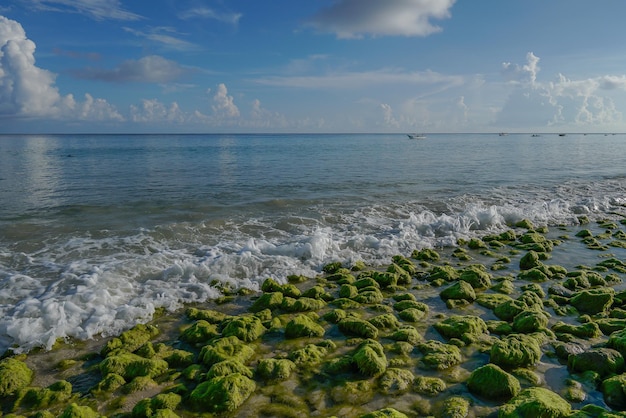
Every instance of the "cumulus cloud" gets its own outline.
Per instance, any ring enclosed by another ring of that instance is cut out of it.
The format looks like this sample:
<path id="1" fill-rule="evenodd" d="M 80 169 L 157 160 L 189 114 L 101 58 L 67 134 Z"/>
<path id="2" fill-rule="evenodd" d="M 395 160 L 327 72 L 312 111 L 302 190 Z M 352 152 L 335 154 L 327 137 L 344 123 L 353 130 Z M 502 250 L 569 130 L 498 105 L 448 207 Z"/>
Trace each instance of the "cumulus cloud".
<path id="1" fill-rule="evenodd" d="M 441 28 L 431 23 L 431 19 L 443 19 L 451 17 L 450 11 L 456 0 L 337 0 L 330 6 L 322 10 L 311 19 L 309 24 L 322 32 L 334 33 L 340 38 L 359 38 L 365 35 L 376 36 L 425 36 L 441 31 Z"/>
<path id="2" fill-rule="evenodd" d="M 197 8 L 189 9 L 178 14 L 179 19 L 187 20 L 197 18 L 207 19 L 211 19 L 231 24 L 237 24 L 242 16 L 243 15 L 239 13 L 223 12 L 218 12 L 213 9 L 205 7 L 199 7 Z"/>
<path id="3" fill-rule="evenodd" d="M 394 128 L 398 128 L 400 124 L 399 123 L 395 118 L 391 106 L 388 104 L 381 104 L 380 107 L 383 113 L 384 125 L 388 127 Z"/>
<path id="4" fill-rule="evenodd" d="M 156 55 L 150 55 L 137 60 L 128 60 L 121 63 L 117 68 L 111 69 L 88 68 L 82 70 L 74 71 L 74 75 L 84 79 L 123 83 L 128 82 L 166 83 L 177 79 L 189 71 L 175 62 Z"/>
<path id="5" fill-rule="evenodd" d="M 133 122 L 172 122 L 179 123 L 184 122 L 186 118 L 176 102 L 174 102 L 167 106 L 156 99 L 143 99 L 140 106 L 131 105 L 130 117 Z"/>
<path id="6" fill-rule="evenodd" d="M 611 98 L 602 96 L 600 92 L 608 90 L 626 89 L 626 76 L 606 76 L 576 80 L 571 79 L 562 74 L 558 74 L 554 80 L 549 82 L 540 82 L 537 78 L 539 71 L 539 58 L 530 51 L 527 55 L 527 63 L 523 65 L 507 63 L 503 64 L 503 74 L 508 81 L 513 81 L 515 86 L 498 115 L 496 123 L 509 126 L 547 126 L 573 125 L 581 127 L 608 126 L 622 121 L 622 114 L 616 108 L 615 104 Z"/>
<path id="7" fill-rule="evenodd" d="M 125 21 L 133 21 L 141 19 L 141 16 L 126 10 L 121 5 L 120 0 L 26 0 L 32 9 L 45 11 L 68 12 L 83 14 L 95 20 L 108 20 L 106 19 Z"/>
<path id="8" fill-rule="evenodd" d="M 235 118 L 240 116 L 240 112 L 238 108 L 234 103 L 233 97 L 228 95 L 227 87 L 224 83 L 218 84 L 217 93 L 213 96 L 213 102 L 212 109 L 216 117 Z"/>
<path id="9" fill-rule="evenodd" d="M 11 117 L 45 117 L 55 119 L 65 118 L 77 120 L 103 120 L 107 119 L 118 120 L 123 119 L 115 108 L 102 99 L 95 99 L 87 94 L 84 102 L 77 102 L 72 95 L 62 96 L 55 85 L 56 75 L 35 65 L 35 43 L 27 38 L 25 32 L 20 24 L 0 15 L 0 116 Z"/>

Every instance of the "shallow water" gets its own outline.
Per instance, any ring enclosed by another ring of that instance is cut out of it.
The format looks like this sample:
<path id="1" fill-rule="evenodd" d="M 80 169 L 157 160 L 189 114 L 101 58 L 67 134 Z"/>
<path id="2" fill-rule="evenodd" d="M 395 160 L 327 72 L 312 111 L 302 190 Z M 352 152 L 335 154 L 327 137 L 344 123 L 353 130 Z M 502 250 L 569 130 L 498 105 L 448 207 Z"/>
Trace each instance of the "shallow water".
<path id="1" fill-rule="evenodd" d="M 525 135 L 435 134 L 422 141 L 412 141 L 401 135 L 76 135 L 0 136 L 0 280 L 0 350 L 13 345 L 25 350 L 38 346 L 49 347 L 59 336 L 86 339 L 102 334 L 111 335 L 151 318 L 156 308 L 177 309 L 184 303 L 201 302 L 221 295 L 215 284 L 256 289 L 267 276 L 283 281 L 290 274 L 316 275 L 326 262 L 363 260 L 372 265 L 383 265 L 395 254 L 409 254 L 414 248 L 454 246 L 457 239 L 503 230 L 524 217 L 538 224 L 577 224 L 577 216 L 619 218 L 626 202 L 626 170 L 622 161 L 626 144 L 622 135 L 546 135 L 536 138 Z"/>

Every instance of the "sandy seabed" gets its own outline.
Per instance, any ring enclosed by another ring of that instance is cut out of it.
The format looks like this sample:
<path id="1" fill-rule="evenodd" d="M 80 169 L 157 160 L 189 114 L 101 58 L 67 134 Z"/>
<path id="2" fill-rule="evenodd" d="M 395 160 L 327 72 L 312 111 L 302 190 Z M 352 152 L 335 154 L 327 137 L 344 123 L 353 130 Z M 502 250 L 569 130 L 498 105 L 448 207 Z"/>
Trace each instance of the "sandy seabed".
<path id="1" fill-rule="evenodd" d="M 24 362 L 34 372 L 32 380 L 0 398 L 3 414 L 29 417 L 78 416 L 150 417 L 155 416 L 299 417 L 424 416 L 449 417 L 510 416 L 503 406 L 515 404 L 518 394 L 529 388 L 544 388 L 557 395 L 567 406 L 566 411 L 544 416 L 625 416 L 626 400 L 607 393 L 605 381 L 626 372 L 621 346 L 610 340 L 626 328 L 626 239 L 626 222 L 598 221 L 571 227 L 536 227 L 521 222 L 506 233 L 460 242 L 458 247 L 398 255 L 386 265 L 374 268 L 331 264 L 317 277 L 290 277 L 286 284 L 267 279 L 260 294 L 241 289 L 228 292 L 222 298 L 176 312 L 160 312 L 151 323 L 139 326 L 115 338 L 61 342 L 51 351 L 34 351 L 26 355 L 4 355 Z M 468 384 L 474 371 L 488 364 L 496 364 L 519 386 L 510 395 L 493 399 Z M 511 353 L 512 361 L 495 352 L 501 341 L 521 333 L 540 346 L 540 355 Z M 569 358 L 596 349 L 616 355 L 588 367 Z M 576 302 L 584 292 L 609 294 L 599 308 Z M 115 359 L 128 359 L 122 366 L 113 365 Z M 531 416 L 532 412 L 520 412 L 518 416 Z"/>

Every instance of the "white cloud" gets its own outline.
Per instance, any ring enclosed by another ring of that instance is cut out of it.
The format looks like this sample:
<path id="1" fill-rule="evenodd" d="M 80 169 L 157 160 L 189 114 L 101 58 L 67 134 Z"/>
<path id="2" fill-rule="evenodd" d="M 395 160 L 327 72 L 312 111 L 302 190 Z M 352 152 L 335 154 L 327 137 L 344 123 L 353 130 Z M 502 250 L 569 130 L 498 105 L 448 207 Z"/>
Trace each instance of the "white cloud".
<path id="1" fill-rule="evenodd" d="M 130 117 L 133 122 L 160 122 L 169 122 L 180 123 L 185 121 L 186 117 L 181 110 L 176 102 L 171 103 L 168 107 L 156 99 L 143 99 L 140 106 L 131 105 Z"/>
<path id="2" fill-rule="evenodd" d="M 26 0 L 31 5 L 33 9 L 37 10 L 63 12 L 71 12 L 85 15 L 95 20 L 103 20 L 108 19 L 126 21 L 133 21 L 141 19 L 141 16 L 128 11 L 121 7 L 121 2 L 118 0 Z"/>
<path id="3" fill-rule="evenodd" d="M 457 86 L 464 83 L 463 77 L 445 75 L 430 71 L 418 72 L 407 72 L 396 70 L 384 69 L 379 71 L 349 72 L 334 73 L 318 76 L 279 76 L 259 78 L 253 81 L 259 84 L 273 86 L 292 87 L 312 89 L 326 88 L 333 89 L 360 88 L 386 84 L 442 84 L 448 86 Z"/>
<path id="4" fill-rule="evenodd" d="M 102 99 L 95 99 L 87 94 L 83 103 L 76 102 L 72 95 L 61 96 L 55 84 L 55 74 L 36 66 L 34 53 L 36 49 L 35 43 L 28 39 L 21 25 L 17 22 L 0 15 L 0 116 L 11 117 L 43 117 L 53 119 L 92 120 L 121 120 L 122 116 L 112 106 Z"/>
<path id="5" fill-rule="evenodd" d="M 235 118 L 240 116 L 240 112 L 238 108 L 234 103 L 233 97 L 228 95 L 227 86 L 222 83 L 218 85 L 217 93 L 213 97 L 213 102 L 212 109 L 216 117 L 221 118 Z"/>
<path id="6" fill-rule="evenodd" d="M 187 51 L 190 50 L 198 49 L 197 45 L 179 38 L 180 35 L 175 28 L 169 27 L 161 26 L 152 28 L 151 28 L 146 32 L 127 27 L 122 28 L 127 32 L 139 37 L 144 38 L 171 49 Z"/>
<path id="7" fill-rule="evenodd" d="M 175 62 L 156 55 L 150 55 L 137 60 L 128 60 L 121 63 L 117 68 L 111 69 L 88 68 L 74 72 L 75 76 L 85 79 L 112 82 L 121 82 L 166 83 L 177 79 L 189 71 Z"/>
<path id="8" fill-rule="evenodd" d="M 389 104 L 381 104 L 380 107 L 382 109 L 384 121 L 384 125 L 387 127 L 395 128 L 399 128 L 399 123 L 395 118 L 393 114 L 393 110 Z"/>
<path id="9" fill-rule="evenodd" d="M 527 63 L 521 66 L 516 64 L 512 64 L 508 62 L 502 63 L 502 75 L 510 81 L 514 82 L 534 84 L 536 82 L 537 74 L 540 69 L 538 63 L 540 59 L 531 52 L 526 54 Z"/>
<path id="10" fill-rule="evenodd" d="M 310 25 L 323 32 L 335 33 L 339 38 L 359 38 L 364 35 L 379 36 L 425 36 L 441 31 L 441 28 L 431 23 L 431 19 L 444 19 L 450 17 L 450 10 L 456 0 L 337 0 L 329 7 L 322 10 L 310 20 Z"/>
<path id="11" fill-rule="evenodd" d="M 226 23 L 237 24 L 242 16 L 240 13 L 218 12 L 213 9 L 208 8 L 204 7 L 200 7 L 187 10 L 183 12 L 179 13 L 178 18 L 185 20 L 197 18 L 210 19 L 217 20 Z"/>

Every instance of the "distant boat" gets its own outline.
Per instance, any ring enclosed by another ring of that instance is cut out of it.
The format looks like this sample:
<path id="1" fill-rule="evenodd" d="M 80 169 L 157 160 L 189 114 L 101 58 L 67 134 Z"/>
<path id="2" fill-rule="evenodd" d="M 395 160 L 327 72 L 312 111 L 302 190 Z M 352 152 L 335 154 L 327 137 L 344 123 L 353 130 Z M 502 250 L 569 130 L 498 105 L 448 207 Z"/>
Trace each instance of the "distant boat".
<path id="1" fill-rule="evenodd" d="M 509 134 L 505 132 L 501 132 L 500 131 L 499 136 L 506 136 Z"/>
<path id="2" fill-rule="evenodd" d="M 540 137 L 540 135 L 538 134 L 533 134 L 530 136 L 535 137 Z"/>
<path id="3" fill-rule="evenodd" d="M 564 137 L 562 136 L 566 136 L 566 134 L 565 133 L 561 133 L 557 135 Z"/>
<path id="4" fill-rule="evenodd" d="M 413 133 L 411 134 L 407 134 L 408 138 L 411 139 L 426 139 L 426 135 L 424 134 Z"/>

